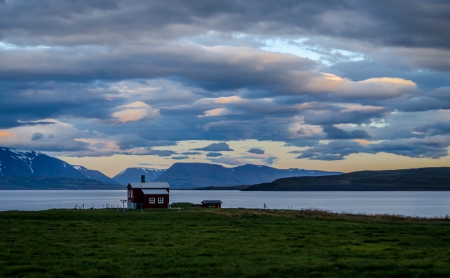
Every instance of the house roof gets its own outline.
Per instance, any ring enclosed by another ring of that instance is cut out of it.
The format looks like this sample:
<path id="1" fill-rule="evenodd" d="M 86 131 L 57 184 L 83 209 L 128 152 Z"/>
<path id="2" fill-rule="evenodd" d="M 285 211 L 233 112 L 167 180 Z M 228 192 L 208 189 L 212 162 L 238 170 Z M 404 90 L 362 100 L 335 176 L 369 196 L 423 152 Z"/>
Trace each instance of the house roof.
<path id="1" fill-rule="evenodd" d="M 136 182 L 131 182 L 128 184 L 130 184 L 132 188 L 150 189 L 161 188 L 170 188 L 170 185 L 166 182 L 148 182 L 144 183 Z"/>
<path id="2" fill-rule="evenodd" d="M 219 200 L 203 200 L 202 203 L 209 204 L 221 204 L 223 203 Z"/>
<path id="3" fill-rule="evenodd" d="M 146 195 L 167 195 L 169 194 L 166 189 L 142 189 L 143 194 Z"/>

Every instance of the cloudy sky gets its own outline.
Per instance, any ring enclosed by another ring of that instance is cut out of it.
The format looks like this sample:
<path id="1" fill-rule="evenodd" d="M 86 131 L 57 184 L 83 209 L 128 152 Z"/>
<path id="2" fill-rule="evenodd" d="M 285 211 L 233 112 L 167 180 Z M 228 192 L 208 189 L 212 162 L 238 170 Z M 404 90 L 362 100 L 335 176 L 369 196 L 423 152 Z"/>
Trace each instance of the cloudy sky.
<path id="1" fill-rule="evenodd" d="M 155 0 L 151 1 L 99 0 L 42 0 L 38 1 L 0 0 L 0 146 L 41 151 L 59 158 L 113 175 L 125 168 L 134 166 L 166 168 L 176 162 L 214 162 L 228 167 L 249 163 L 279 167 L 351 171 L 365 169 L 387 169 L 432 166 L 450 166 L 450 2 L 446 0 L 420 0 L 374 1 L 346 0 L 300 1 L 296 0 L 258 1 L 241 0 L 213 1 Z"/>

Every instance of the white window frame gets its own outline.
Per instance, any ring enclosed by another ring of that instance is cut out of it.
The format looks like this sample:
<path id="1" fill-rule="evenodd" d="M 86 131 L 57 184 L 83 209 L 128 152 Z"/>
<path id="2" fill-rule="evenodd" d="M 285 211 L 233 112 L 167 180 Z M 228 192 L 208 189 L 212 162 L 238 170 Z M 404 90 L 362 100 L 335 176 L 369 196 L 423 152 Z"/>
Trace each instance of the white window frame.
<path id="1" fill-rule="evenodd" d="M 149 203 L 151 204 L 155 204 L 156 202 L 154 197 L 150 197 L 149 199 Z"/>
<path id="2" fill-rule="evenodd" d="M 163 204 L 164 202 L 164 198 L 162 197 L 158 197 L 158 204 Z"/>

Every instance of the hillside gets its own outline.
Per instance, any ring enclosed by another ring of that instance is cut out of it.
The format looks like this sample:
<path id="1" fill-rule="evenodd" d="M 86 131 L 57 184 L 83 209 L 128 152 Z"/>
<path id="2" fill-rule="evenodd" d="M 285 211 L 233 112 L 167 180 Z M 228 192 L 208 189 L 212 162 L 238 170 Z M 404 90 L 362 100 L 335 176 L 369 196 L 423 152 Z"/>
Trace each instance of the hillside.
<path id="1" fill-rule="evenodd" d="M 215 186 L 224 186 L 249 185 L 257 183 L 268 182 L 284 177 L 305 176 L 317 176 L 342 174 L 339 172 L 329 172 L 313 170 L 293 169 L 278 169 L 266 166 L 249 165 L 245 165 L 232 168 L 227 168 L 217 164 L 199 163 L 175 163 L 168 169 L 153 181 L 160 182 L 168 182 L 172 188 L 197 188 Z"/>
<path id="2" fill-rule="evenodd" d="M 71 165 L 57 158 L 51 157 L 39 152 L 0 147 L 0 176 L 4 177 L 11 176 L 23 176 L 46 177 L 63 177 L 79 179 L 84 179 L 85 177 Z"/>
<path id="3" fill-rule="evenodd" d="M 441 190 L 446 191 L 450 190 L 450 167 L 442 167 L 440 168 L 425 168 L 379 171 L 361 171 L 326 177 L 304 177 L 284 178 L 276 180 L 270 183 L 257 184 L 241 190 L 248 191 L 432 191 Z"/>
<path id="4" fill-rule="evenodd" d="M 27 150 L 19 150 L 11 148 L 0 147 L 0 189 L 101 189 L 121 189 L 125 187 L 118 186 L 116 182 L 99 171 L 86 169 L 84 166 L 73 166 L 66 162 L 39 152 Z"/>

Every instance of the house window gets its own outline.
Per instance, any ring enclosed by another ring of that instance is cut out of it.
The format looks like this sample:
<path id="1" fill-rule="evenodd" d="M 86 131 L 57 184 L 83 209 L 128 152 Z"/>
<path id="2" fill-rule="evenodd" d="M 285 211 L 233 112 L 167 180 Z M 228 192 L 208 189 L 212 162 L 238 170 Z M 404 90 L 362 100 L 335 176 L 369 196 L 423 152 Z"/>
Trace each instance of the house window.
<path id="1" fill-rule="evenodd" d="M 159 197 L 158 200 L 158 204 L 163 204 L 164 202 L 164 198 L 163 197 Z"/>
<path id="2" fill-rule="evenodd" d="M 155 198 L 149 198 L 149 203 L 151 204 L 155 204 Z"/>

